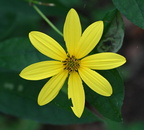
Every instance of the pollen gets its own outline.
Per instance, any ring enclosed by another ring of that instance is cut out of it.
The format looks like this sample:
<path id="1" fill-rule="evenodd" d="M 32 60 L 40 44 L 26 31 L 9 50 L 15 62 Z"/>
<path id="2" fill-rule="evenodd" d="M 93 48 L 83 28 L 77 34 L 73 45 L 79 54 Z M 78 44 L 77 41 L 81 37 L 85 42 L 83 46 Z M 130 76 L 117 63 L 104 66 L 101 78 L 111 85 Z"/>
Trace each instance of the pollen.
<path id="1" fill-rule="evenodd" d="M 64 69 L 69 71 L 69 73 L 75 71 L 77 72 L 79 67 L 80 67 L 80 60 L 76 59 L 76 57 L 72 55 L 73 56 L 68 55 L 65 61 L 63 61 Z"/>

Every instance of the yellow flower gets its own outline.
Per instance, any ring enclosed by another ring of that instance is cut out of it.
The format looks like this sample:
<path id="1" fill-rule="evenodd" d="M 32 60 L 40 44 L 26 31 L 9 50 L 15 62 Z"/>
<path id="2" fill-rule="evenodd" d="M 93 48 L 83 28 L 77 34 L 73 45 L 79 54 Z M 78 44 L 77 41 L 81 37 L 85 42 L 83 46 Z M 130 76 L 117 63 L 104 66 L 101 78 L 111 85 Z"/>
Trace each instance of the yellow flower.
<path id="1" fill-rule="evenodd" d="M 107 52 L 90 55 L 86 57 L 94 48 L 98 43 L 102 35 L 103 31 L 103 21 L 95 22 L 86 28 L 82 35 L 81 24 L 77 12 L 72 8 L 68 13 L 65 21 L 63 33 L 64 33 L 64 40 L 66 44 L 67 50 L 67 54 L 65 51 L 60 45 L 59 43 L 49 36 L 43 33 L 37 31 L 33 31 L 29 33 L 29 37 L 32 44 L 37 49 L 43 54 L 55 60 L 48 61 L 44 61 L 30 65 L 21 71 L 20 76 L 25 79 L 32 80 L 39 80 L 47 78 L 52 77 L 44 86 L 41 90 L 38 96 L 38 104 L 41 106 L 46 104 L 53 100 L 57 96 L 65 81 L 68 76 L 68 98 L 71 99 L 73 107 L 71 107 L 75 115 L 80 118 L 84 110 L 85 102 L 85 95 L 83 87 L 83 82 L 85 82 L 92 90 L 101 95 L 106 96 L 111 96 L 112 92 L 112 88 L 109 82 L 102 76 L 94 70 L 103 70 L 112 69 L 120 66 L 126 62 L 126 59 L 122 56 L 118 54 Z"/>

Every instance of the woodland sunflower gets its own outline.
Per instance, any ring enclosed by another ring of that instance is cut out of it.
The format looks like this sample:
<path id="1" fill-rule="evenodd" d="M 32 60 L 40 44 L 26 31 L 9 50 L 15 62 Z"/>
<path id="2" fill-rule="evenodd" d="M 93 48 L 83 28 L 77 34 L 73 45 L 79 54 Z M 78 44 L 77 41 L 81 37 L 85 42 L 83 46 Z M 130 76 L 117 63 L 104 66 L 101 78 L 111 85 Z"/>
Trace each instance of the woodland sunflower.
<path id="1" fill-rule="evenodd" d="M 102 36 L 104 27 L 103 21 L 98 21 L 93 23 L 85 29 L 82 35 L 81 25 L 79 17 L 77 13 L 74 9 L 70 9 L 65 20 L 63 32 L 64 40 L 66 44 L 67 51 L 65 51 L 59 43 L 49 36 L 41 32 L 35 31 L 30 32 L 29 35 L 30 40 L 34 47 L 38 50 L 43 54 L 49 57 L 54 60 L 52 60 L 39 62 L 34 64 L 30 65 L 21 71 L 20 76 L 25 79 L 30 80 L 39 80 L 51 77 L 41 90 L 38 96 L 38 104 L 41 106 L 46 104 L 53 100 L 58 94 L 60 90 L 63 86 L 68 77 L 68 97 L 73 102 L 71 107 L 75 115 L 80 118 L 84 110 L 85 102 L 85 95 L 83 86 L 83 82 L 94 91 L 99 94 L 105 96 L 111 96 L 113 91 L 111 86 L 109 82 L 105 78 L 94 70 L 105 70 L 112 69 L 118 67 L 122 65 L 126 62 L 126 59 L 122 56 L 118 54 L 110 52 L 99 53 L 87 56 L 94 48 L 98 43 Z"/>

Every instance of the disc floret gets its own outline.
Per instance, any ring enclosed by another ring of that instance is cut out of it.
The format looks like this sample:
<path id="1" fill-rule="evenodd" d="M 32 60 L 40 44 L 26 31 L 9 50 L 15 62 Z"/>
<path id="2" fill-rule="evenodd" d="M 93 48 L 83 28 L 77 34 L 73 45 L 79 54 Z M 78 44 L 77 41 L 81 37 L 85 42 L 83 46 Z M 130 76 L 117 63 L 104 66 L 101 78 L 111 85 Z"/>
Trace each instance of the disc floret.
<path id="1" fill-rule="evenodd" d="M 64 61 L 63 62 L 64 68 L 66 71 L 67 69 L 69 73 L 72 72 L 76 71 L 77 73 L 79 66 L 80 68 L 80 60 L 76 59 L 76 57 L 72 55 L 71 57 L 68 53 L 66 60 Z"/>

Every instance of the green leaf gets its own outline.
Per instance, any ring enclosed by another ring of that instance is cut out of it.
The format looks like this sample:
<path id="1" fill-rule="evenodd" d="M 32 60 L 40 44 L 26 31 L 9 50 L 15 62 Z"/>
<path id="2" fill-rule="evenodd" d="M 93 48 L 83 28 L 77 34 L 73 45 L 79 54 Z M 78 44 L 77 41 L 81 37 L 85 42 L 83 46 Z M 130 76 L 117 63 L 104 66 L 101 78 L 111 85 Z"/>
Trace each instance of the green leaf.
<path id="1" fill-rule="evenodd" d="M 36 130 L 40 129 L 41 125 L 41 124 L 35 121 L 29 120 L 21 120 L 23 119 L 19 120 L 13 120 L 6 115 L 6 116 L 1 114 L 0 119 L 0 129 L 3 130 Z"/>
<path id="2" fill-rule="evenodd" d="M 99 120 L 96 116 L 86 109 L 85 110 L 81 118 L 80 119 L 75 116 L 70 107 L 70 102 L 67 97 L 67 95 L 62 92 L 60 92 L 58 96 L 50 103 L 44 106 L 39 106 L 37 103 L 37 97 L 40 90 L 44 84 L 44 82 L 42 81 L 28 81 L 21 79 L 18 75 L 18 73 L 12 72 L 1 72 L 0 75 L 1 75 L 0 80 L 1 83 L 0 88 L 0 111 L 5 113 L 24 118 L 31 119 L 44 123 L 55 124 L 66 124 L 85 123 L 99 121 Z"/>
<path id="3" fill-rule="evenodd" d="M 4 68 L 8 70 L 12 70 L 20 72 L 23 68 L 33 63 L 44 60 L 49 60 L 49 58 L 43 55 L 37 50 L 33 47 L 28 38 L 14 38 L 1 42 L 0 43 L 0 68 Z"/>
<path id="4" fill-rule="evenodd" d="M 121 47 L 123 42 L 124 34 L 124 26 L 122 18 L 119 12 L 120 11 L 114 10 L 107 13 L 103 20 L 104 22 L 104 33 L 100 42 L 97 46 L 96 49 L 97 47 L 97 52 L 115 52 L 119 51 L 119 50 Z"/>
<path id="5" fill-rule="evenodd" d="M 121 113 L 121 109 L 123 101 L 124 95 L 124 86 L 123 81 L 120 76 L 117 70 L 115 69 L 111 70 L 101 71 L 97 71 L 108 80 L 112 86 L 113 90 L 113 92 L 112 96 L 108 97 L 106 97 L 99 95 L 93 91 L 86 87 L 87 91 L 86 96 L 88 102 L 93 106 L 94 106 L 97 111 L 103 116 L 112 120 L 116 121 L 120 121 L 122 120 Z"/>
<path id="6" fill-rule="evenodd" d="M 139 26 L 139 27 L 144 29 L 144 1 L 142 0 L 112 0 L 117 9 L 124 15 L 128 18 L 126 19 L 128 19 L 136 25 Z"/>
<path id="7" fill-rule="evenodd" d="M 35 30 L 36 26 L 38 30 L 40 17 L 39 16 L 34 10 L 31 6 L 27 5 L 29 4 L 23 1 L 17 0 L 8 1 L 2 0 L 1 0 L 0 9 L 0 20 L 1 18 L 0 27 L 0 40 L 3 40 L 9 38 L 7 37 L 20 36 L 27 36 L 28 32 L 32 31 L 30 30 Z"/>

